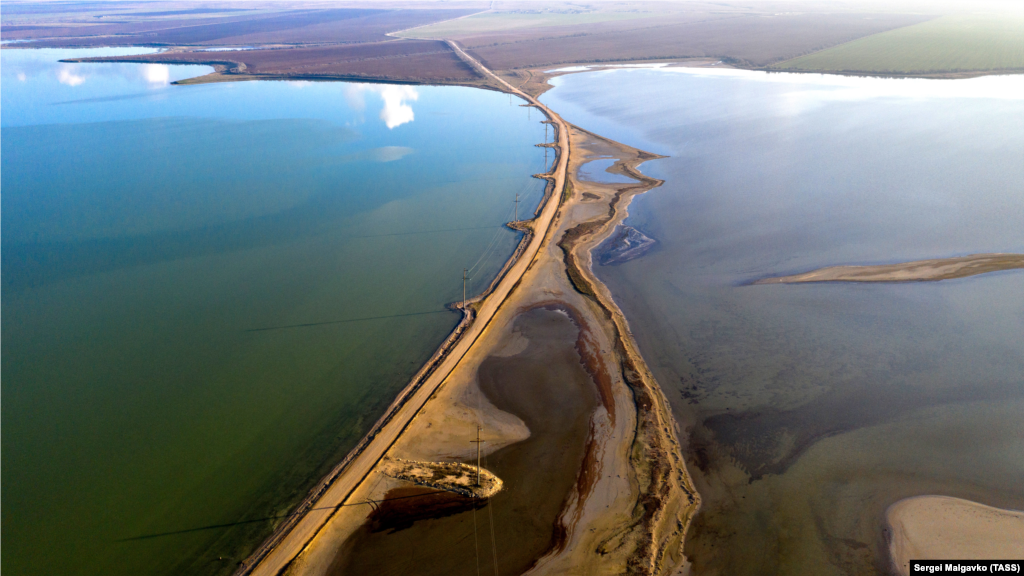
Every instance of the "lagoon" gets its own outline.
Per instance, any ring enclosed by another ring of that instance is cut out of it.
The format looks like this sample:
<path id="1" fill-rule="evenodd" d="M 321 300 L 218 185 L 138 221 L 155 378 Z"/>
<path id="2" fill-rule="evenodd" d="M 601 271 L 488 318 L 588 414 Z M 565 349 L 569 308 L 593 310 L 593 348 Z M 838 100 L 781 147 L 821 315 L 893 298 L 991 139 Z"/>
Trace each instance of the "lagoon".
<path id="1" fill-rule="evenodd" d="M 659 241 L 644 257 L 611 266 L 594 266 L 626 315 L 643 354 L 673 406 L 703 505 L 689 533 L 685 551 L 699 574 L 867 574 L 884 572 L 889 559 L 882 525 L 885 508 L 904 497 L 927 493 L 955 496 L 1005 508 L 1024 509 L 1024 337 L 1024 272 L 1012 271 L 937 283 L 750 286 L 751 280 L 839 264 L 886 263 L 988 252 L 1024 252 L 1024 76 L 1008 76 L 958 80 L 911 80 L 763 73 L 724 69 L 661 68 L 598 71 L 561 76 L 541 99 L 568 121 L 590 131 L 668 157 L 641 165 L 643 173 L 666 180 L 664 185 L 634 200 L 626 223 Z"/>
<path id="2" fill-rule="evenodd" d="M 476 89 L 318 82 L 255 82 L 176 86 L 169 82 L 209 72 L 207 67 L 119 64 L 61 64 L 62 58 L 135 53 L 141 50 L 2 50 L 3 468 L 5 569 L 22 574 L 228 574 L 325 472 L 345 455 L 459 320 L 445 305 L 462 297 L 462 268 L 470 269 L 470 294 L 486 288 L 520 238 L 502 225 L 512 218 L 516 193 L 529 206 L 537 206 L 546 183 L 529 176 L 544 171 L 544 127 L 502 95 Z"/>

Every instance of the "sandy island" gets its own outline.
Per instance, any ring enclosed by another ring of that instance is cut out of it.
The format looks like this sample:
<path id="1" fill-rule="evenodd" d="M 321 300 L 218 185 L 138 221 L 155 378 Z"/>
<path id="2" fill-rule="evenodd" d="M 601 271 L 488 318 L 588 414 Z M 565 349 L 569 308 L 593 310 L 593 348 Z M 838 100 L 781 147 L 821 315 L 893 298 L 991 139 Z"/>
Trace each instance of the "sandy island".
<path id="1" fill-rule="evenodd" d="M 900 574 L 909 575 L 909 559 L 1007 560 L 1024 558 L 1024 512 L 995 508 L 971 501 L 952 497 L 928 495 L 903 499 L 890 506 L 886 513 L 887 533 L 892 560 Z"/>
<path id="2" fill-rule="evenodd" d="M 591 250 L 613 233 L 624 218 L 631 197 L 660 185 L 661 181 L 644 176 L 636 167 L 658 156 L 622 145 L 569 125 L 535 98 L 548 86 L 533 75 L 519 90 L 466 54 L 456 43 L 448 45 L 496 89 L 517 95 L 546 115 L 555 132 L 556 162 L 551 174 L 539 175 L 551 182 L 534 218 L 513 226 L 526 233 L 517 250 L 487 291 L 467 304 L 464 319 L 354 450 L 310 494 L 296 511 L 239 569 L 235 574 L 316 575 L 336 572 L 347 541 L 373 519 L 383 495 L 466 483 L 457 477 L 441 483 L 426 479 L 434 472 L 396 473 L 395 462 L 431 463 L 471 461 L 475 448 L 470 442 L 479 426 L 484 427 L 485 455 L 528 438 L 532 431 L 516 416 L 498 409 L 479 391 L 478 369 L 489 357 L 518 355 L 527 345 L 511 327 L 522 314 L 541 308 L 567 314 L 579 331 L 575 347 L 601 401 L 590 415 L 585 452 L 572 489 L 565 495 L 552 546 L 530 564 L 529 574 L 667 574 L 686 568 L 682 539 L 701 502 L 685 467 L 676 425 L 667 401 L 641 357 L 626 320 L 606 287 L 592 274 Z M 632 184 L 609 184 L 577 181 L 576 174 L 580 165 L 596 157 L 617 159 L 610 171 L 634 179 Z M 501 494 L 515 494 L 508 485 Z"/>
<path id="3" fill-rule="evenodd" d="M 939 259 L 921 260 L 895 264 L 858 266 L 831 266 L 805 273 L 793 275 L 760 279 L 753 282 L 754 285 L 766 284 L 825 282 L 898 282 L 935 281 L 965 277 L 998 271 L 1024 268 L 1024 254 L 991 253 Z"/>

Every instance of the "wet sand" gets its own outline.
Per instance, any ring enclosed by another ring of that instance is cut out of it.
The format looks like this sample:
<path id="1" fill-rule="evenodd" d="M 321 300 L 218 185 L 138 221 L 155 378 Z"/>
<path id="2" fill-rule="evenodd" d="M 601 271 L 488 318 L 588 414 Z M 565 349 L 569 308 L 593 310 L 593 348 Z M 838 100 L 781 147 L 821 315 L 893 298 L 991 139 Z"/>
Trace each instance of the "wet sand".
<path id="1" fill-rule="evenodd" d="M 887 529 L 892 560 L 901 575 L 910 575 L 909 559 L 1007 560 L 1024 558 L 1024 512 L 997 508 L 958 498 L 928 495 L 903 499 L 890 506 L 886 513 Z"/>
<path id="2" fill-rule="evenodd" d="M 452 496 L 445 507 L 433 501 L 437 496 L 403 500 L 370 516 L 369 521 L 347 540 L 329 574 L 369 574 L 476 575 L 479 565 L 489 573 L 496 557 L 500 574 L 521 574 L 564 537 L 556 522 L 575 483 L 586 453 L 590 415 L 599 403 L 596 387 L 584 368 L 575 344 L 579 331 L 566 314 L 537 308 L 516 318 L 514 330 L 529 341 L 526 349 L 512 356 L 490 356 L 481 364 L 478 374 L 480 388 L 493 405 L 522 419 L 531 432 L 530 437 L 487 456 L 486 467 L 505 481 L 505 490 L 480 505 L 474 516 L 473 499 Z M 401 497 L 409 488 L 390 489 L 384 499 Z M 492 548 L 491 521 L 496 548 Z"/>
<path id="3" fill-rule="evenodd" d="M 898 282 L 935 281 L 966 277 L 998 271 L 1024 268 L 1024 254 L 975 254 L 970 256 L 914 261 L 903 263 L 884 265 L 850 266 L 832 266 L 805 273 L 757 280 L 753 284 L 805 283 L 812 282 Z"/>

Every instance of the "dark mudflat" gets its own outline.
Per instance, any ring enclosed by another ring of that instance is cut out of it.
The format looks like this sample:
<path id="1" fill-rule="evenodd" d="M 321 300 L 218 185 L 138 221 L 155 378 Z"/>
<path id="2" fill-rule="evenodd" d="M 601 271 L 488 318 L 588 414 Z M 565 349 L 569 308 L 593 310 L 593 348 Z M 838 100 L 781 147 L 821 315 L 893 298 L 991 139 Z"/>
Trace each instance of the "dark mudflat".
<path id="1" fill-rule="evenodd" d="M 562 534 L 555 528 L 566 498 L 577 479 L 586 448 L 590 415 L 599 403 L 595 385 L 583 367 L 575 346 L 579 330 L 565 314 L 540 308 L 520 315 L 514 325 L 530 342 L 525 351 L 513 357 L 488 357 L 479 368 L 478 378 L 482 391 L 497 407 L 521 417 L 531 431 L 531 437 L 488 456 L 486 466 L 505 481 L 505 489 L 476 511 L 470 499 L 429 495 L 397 501 L 393 507 L 386 504 L 344 544 L 329 574 L 459 575 L 476 576 L 479 568 L 485 574 L 495 574 L 495 559 L 498 574 L 521 574 L 557 543 Z M 395 497 L 399 491 L 393 489 L 387 497 Z"/>

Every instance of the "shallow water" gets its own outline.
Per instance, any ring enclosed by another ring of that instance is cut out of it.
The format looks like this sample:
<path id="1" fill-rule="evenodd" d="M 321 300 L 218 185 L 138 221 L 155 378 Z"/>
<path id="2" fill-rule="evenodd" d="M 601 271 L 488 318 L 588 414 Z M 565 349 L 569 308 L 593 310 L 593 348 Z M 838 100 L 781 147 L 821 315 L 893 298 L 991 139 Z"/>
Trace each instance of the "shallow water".
<path id="1" fill-rule="evenodd" d="M 477 377 L 481 390 L 497 408 L 520 417 L 530 430 L 530 437 L 486 456 L 484 466 L 503 480 L 505 489 L 475 510 L 471 498 L 432 496 L 397 501 L 413 489 L 394 489 L 384 497 L 395 499 L 398 509 L 372 519 L 345 542 L 330 573 L 338 575 L 359 574 L 430 575 L 521 574 L 559 541 L 555 525 L 581 468 L 589 432 L 589 419 L 598 402 L 596 386 L 584 368 L 576 346 L 579 330 L 565 313 L 540 308 L 517 316 L 513 328 L 530 342 L 525 350 L 511 357 L 488 357 L 480 366 Z"/>
<path id="2" fill-rule="evenodd" d="M 633 179 L 606 171 L 615 163 L 616 159 L 599 159 L 587 162 L 580 166 L 578 176 L 581 180 L 602 183 L 632 183 Z"/>
<path id="3" fill-rule="evenodd" d="M 297 82 L 254 82 L 171 87 L 170 81 L 209 72 L 207 67 L 119 64 L 60 64 L 59 58 L 128 53 L 124 50 L 3 50 L 2 72 L 3 533 L 5 571 L 22 574 L 140 574 L 229 572 L 322 474 L 354 444 L 459 320 L 444 304 L 462 298 L 461 269 L 470 268 L 470 293 L 485 288 L 519 240 L 503 223 L 512 219 L 516 192 L 530 206 L 538 203 L 545 183 L 528 175 L 543 171 L 543 127 L 503 95 L 474 89 Z"/>
<path id="4" fill-rule="evenodd" d="M 1001 507 L 1024 509 L 1024 337 L 1024 272 L 1014 271 L 939 283 L 748 286 L 749 280 L 839 264 L 884 263 L 986 252 L 1024 252 L 1024 76 L 1010 76 L 951 81 L 872 79 L 712 70 L 664 69 L 599 72 L 559 77 L 543 100 L 566 119 L 586 129 L 668 157 L 642 165 L 641 170 L 667 183 L 633 202 L 627 222 L 659 242 L 642 258 L 595 270 L 616 296 L 679 421 L 689 427 L 688 460 L 705 502 L 685 547 L 699 574 L 865 574 L 888 570 L 882 527 L 884 508 L 902 496 L 947 493 Z"/>

